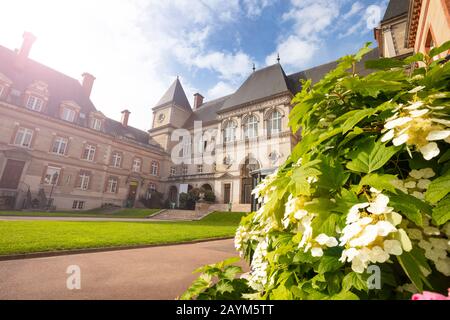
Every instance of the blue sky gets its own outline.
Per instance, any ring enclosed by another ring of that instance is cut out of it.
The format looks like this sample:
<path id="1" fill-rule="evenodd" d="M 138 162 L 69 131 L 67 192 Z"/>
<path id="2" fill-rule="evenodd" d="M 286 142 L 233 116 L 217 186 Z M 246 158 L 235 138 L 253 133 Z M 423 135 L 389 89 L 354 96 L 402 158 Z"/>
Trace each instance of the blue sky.
<path id="1" fill-rule="evenodd" d="M 279 51 L 282 65 L 288 74 L 334 60 L 343 55 L 354 52 L 366 42 L 373 41 L 373 29 L 383 15 L 388 1 L 384 0 L 204 0 L 200 1 L 190 0 L 127 0 L 58 0 L 3 0 L 2 5 L 8 9 L 0 11 L 0 44 L 12 49 L 20 46 L 23 31 L 32 31 L 38 38 L 30 54 L 32 58 L 76 78 L 88 71 L 96 76 L 92 97 L 97 108 L 111 118 L 120 119 L 120 111 L 126 108 L 131 111 L 130 124 L 144 130 L 149 130 L 151 122 L 151 109 L 178 75 L 191 102 L 193 93 L 200 92 L 208 101 L 235 91 L 251 72 L 253 63 L 259 68 L 275 63 Z"/>

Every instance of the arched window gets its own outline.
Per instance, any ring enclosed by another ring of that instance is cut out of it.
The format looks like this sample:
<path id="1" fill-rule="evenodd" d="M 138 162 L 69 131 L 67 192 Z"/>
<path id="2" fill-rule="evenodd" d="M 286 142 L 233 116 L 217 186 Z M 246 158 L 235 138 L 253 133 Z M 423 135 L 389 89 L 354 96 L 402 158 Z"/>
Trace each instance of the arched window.
<path id="1" fill-rule="evenodd" d="M 258 121 L 256 117 L 257 116 L 251 115 L 246 118 L 244 125 L 244 130 L 245 138 L 248 139 L 252 138 L 256 138 L 258 134 Z"/>
<path id="2" fill-rule="evenodd" d="M 426 37 L 425 49 L 428 54 L 435 46 L 435 43 L 431 29 L 428 32 L 427 39 Z"/>
<path id="3" fill-rule="evenodd" d="M 236 126 L 234 122 L 232 121 L 228 121 L 225 123 L 224 130 L 224 135 L 223 133 L 224 138 L 224 142 L 231 142 L 235 140 L 235 130 Z"/>
<path id="4" fill-rule="evenodd" d="M 276 110 L 272 112 L 267 120 L 267 127 L 268 135 L 270 136 L 274 134 L 282 132 L 281 131 L 281 125 L 282 117 L 281 113 L 277 110 Z"/>

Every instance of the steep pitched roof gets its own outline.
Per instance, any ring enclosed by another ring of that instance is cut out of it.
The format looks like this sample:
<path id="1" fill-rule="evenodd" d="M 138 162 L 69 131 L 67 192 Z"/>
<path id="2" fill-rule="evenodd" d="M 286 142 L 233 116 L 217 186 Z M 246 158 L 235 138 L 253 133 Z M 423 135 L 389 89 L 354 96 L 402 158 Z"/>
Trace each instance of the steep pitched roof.
<path id="1" fill-rule="evenodd" d="M 333 61 L 328 63 L 324 64 L 302 71 L 289 75 L 288 77 L 291 83 L 292 93 L 296 93 L 301 90 L 300 80 L 306 80 L 311 79 L 313 85 L 314 84 L 321 80 L 326 74 L 336 68 L 339 62 L 337 61 Z M 364 65 L 366 61 L 370 60 L 379 59 L 379 50 L 380 49 L 376 48 L 364 56 L 362 60 L 356 64 L 356 72 L 363 76 L 367 75 L 373 71 L 369 69 L 366 69 Z"/>
<path id="2" fill-rule="evenodd" d="M 218 112 L 222 112 L 236 108 L 246 103 L 247 103 L 272 96 L 289 91 L 289 87 L 288 80 L 285 73 L 280 64 L 275 64 L 259 70 L 251 74 L 247 79 L 240 87 L 230 98 L 226 100 L 224 104 Z"/>
<path id="3" fill-rule="evenodd" d="M 192 110 L 183 88 L 178 78 L 172 83 L 172 84 L 160 100 L 156 105 L 155 108 L 158 107 L 166 105 L 172 103 L 180 107 L 182 107 L 188 110 Z"/>
<path id="4" fill-rule="evenodd" d="M 219 121 L 217 112 L 221 109 L 226 100 L 230 98 L 233 95 L 229 95 L 210 101 L 206 102 L 196 109 L 195 109 L 191 115 L 187 120 L 183 126 L 185 128 L 192 128 L 194 125 L 194 121 L 202 121 L 203 125 L 207 125 L 213 122 Z"/>
<path id="5" fill-rule="evenodd" d="M 48 86 L 49 98 L 45 112 L 48 116 L 59 119 L 59 109 L 62 101 L 73 101 L 81 107 L 80 114 L 83 113 L 84 117 L 79 117 L 77 125 L 88 128 L 87 117 L 90 112 L 96 112 L 97 110 L 92 102 L 83 89 L 79 81 L 62 73 L 28 58 L 23 68 L 17 68 L 16 65 L 17 54 L 13 51 L 0 45 L 0 72 L 12 81 L 12 88 L 19 91 L 22 95 L 30 85 L 36 81 L 44 81 Z M 129 126 L 124 127 L 121 123 L 112 119 L 106 118 L 105 124 L 103 132 L 114 137 L 124 137 L 127 141 L 134 142 L 142 146 L 153 147 L 160 149 L 159 145 L 149 137 L 147 132 Z"/>
<path id="6" fill-rule="evenodd" d="M 384 16 L 382 21 L 388 20 L 402 15 L 408 13 L 409 9 L 410 0 L 390 0 Z"/>
<path id="7" fill-rule="evenodd" d="M 17 68 L 15 63 L 17 56 L 15 52 L 0 45 L 0 71 L 8 77 L 13 82 L 12 87 L 18 90 L 22 93 L 35 81 L 43 81 L 48 85 L 49 99 L 46 112 L 51 116 L 57 116 L 61 102 L 71 100 L 77 103 L 81 108 L 81 112 L 86 113 L 97 110 L 89 98 L 85 93 L 79 81 L 75 79 L 30 59 L 27 59 L 26 64 L 23 69 Z"/>

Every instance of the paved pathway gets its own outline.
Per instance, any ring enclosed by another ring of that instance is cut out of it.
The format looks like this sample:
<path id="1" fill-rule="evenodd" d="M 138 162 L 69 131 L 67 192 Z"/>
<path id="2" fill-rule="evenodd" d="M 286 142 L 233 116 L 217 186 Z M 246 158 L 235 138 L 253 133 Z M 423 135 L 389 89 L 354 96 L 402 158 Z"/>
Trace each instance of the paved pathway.
<path id="1" fill-rule="evenodd" d="M 152 221 L 148 218 L 108 218 L 86 217 L 63 217 L 51 216 L 47 217 L 29 216 L 0 216 L 0 221 L 7 221 L 28 220 L 45 221 L 106 221 L 129 222 L 149 222 Z M 158 220 L 163 220 L 161 219 L 151 219 L 155 221 Z"/>
<path id="2" fill-rule="evenodd" d="M 70 255 L 18 260 L 0 261 L 0 300 L 7 299 L 174 299 L 184 291 L 198 275 L 191 272 L 202 265 L 214 263 L 236 255 L 233 245 L 233 240 L 218 240 L 202 243 L 178 245 L 95 253 Z M 69 265 L 78 265 L 81 270 L 81 290 L 67 290 L 66 281 L 69 276 L 66 272 Z"/>

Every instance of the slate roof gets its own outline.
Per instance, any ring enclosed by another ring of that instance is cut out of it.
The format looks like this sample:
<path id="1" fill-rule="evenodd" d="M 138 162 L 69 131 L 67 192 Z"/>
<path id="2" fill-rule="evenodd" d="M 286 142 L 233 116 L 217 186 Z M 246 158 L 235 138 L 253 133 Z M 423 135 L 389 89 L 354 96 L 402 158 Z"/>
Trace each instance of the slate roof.
<path id="1" fill-rule="evenodd" d="M 222 112 L 237 108 L 242 105 L 250 102 L 255 101 L 283 93 L 289 92 L 289 81 L 285 73 L 280 64 L 275 64 L 256 71 L 250 75 L 247 79 L 233 95 L 225 101 L 219 112 Z"/>
<path id="2" fill-rule="evenodd" d="M 23 68 L 16 68 L 16 62 L 17 54 L 13 51 L 0 45 L 0 72 L 12 81 L 12 88 L 19 91 L 22 95 L 30 85 L 36 81 L 44 81 L 48 86 L 49 98 L 45 112 L 50 117 L 59 118 L 59 108 L 62 101 L 74 101 L 81 107 L 80 114 L 83 113 L 85 117 L 79 117 L 77 125 L 84 127 L 88 126 L 87 121 L 89 113 L 97 111 L 94 105 L 83 89 L 79 81 L 62 73 L 28 58 Z M 105 125 L 102 132 L 115 137 L 125 137 L 126 141 L 135 142 L 140 145 L 149 147 L 152 146 L 160 148 L 156 142 L 150 139 L 147 132 L 129 126 L 124 127 L 121 123 L 112 119 L 106 118 Z M 8 101 L 15 104 L 21 104 L 21 102 Z"/>
<path id="3" fill-rule="evenodd" d="M 284 93 L 290 93 L 294 94 L 301 90 L 301 86 L 300 79 L 306 80 L 311 79 L 313 84 L 317 83 L 321 79 L 338 65 L 338 60 L 321 65 L 292 74 L 287 76 L 279 63 L 253 72 L 235 93 L 205 103 L 191 113 L 191 116 L 188 118 L 183 127 L 188 129 L 192 128 L 195 120 L 202 121 L 204 125 L 211 123 L 218 122 L 218 114 L 238 108 L 244 104 Z M 367 75 L 373 71 L 364 67 L 365 61 L 379 59 L 379 49 L 376 48 L 364 56 L 362 60 L 356 64 L 356 71 L 361 75 Z"/>
<path id="4" fill-rule="evenodd" d="M 384 16 L 382 21 L 388 20 L 402 15 L 408 13 L 409 9 L 410 0 L 390 0 Z"/>
<path id="5" fill-rule="evenodd" d="M 190 111 L 191 107 L 186 95 L 178 78 L 172 83 L 172 84 L 160 100 L 156 105 L 155 108 L 163 106 L 172 103 L 180 107 L 182 107 Z"/>
<path id="6" fill-rule="evenodd" d="M 193 111 L 191 115 L 185 123 L 183 127 L 186 128 L 192 128 L 194 125 L 194 121 L 202 121 L 204 126 L 210 123 L 218 121 L 218 112 L 224 104 L 232 95 L 228 95 L 223 97 L 210 101 L 204 103 L 199 107 Z"/>

